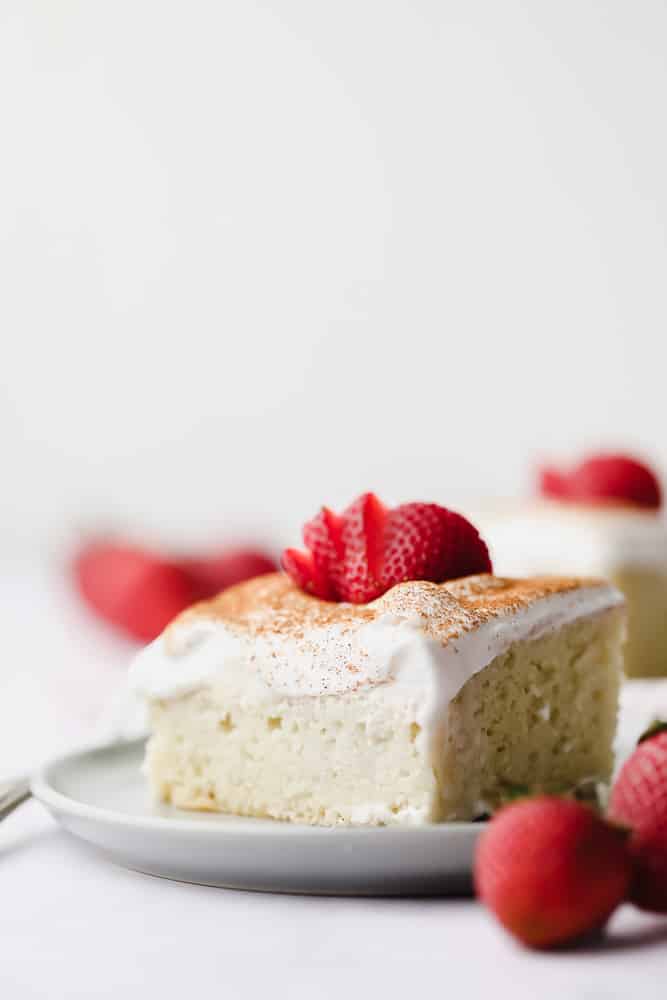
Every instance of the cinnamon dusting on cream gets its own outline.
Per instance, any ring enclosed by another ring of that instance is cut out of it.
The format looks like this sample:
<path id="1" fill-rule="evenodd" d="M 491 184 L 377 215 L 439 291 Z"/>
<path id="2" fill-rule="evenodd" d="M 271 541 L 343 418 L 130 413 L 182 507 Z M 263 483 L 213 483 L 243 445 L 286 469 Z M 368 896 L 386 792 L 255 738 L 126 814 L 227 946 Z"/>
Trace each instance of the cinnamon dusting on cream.
<path id="1" fill-rule="evenodd" d="M 513 615 L 550 596 L 606 585 L 602 580 L 554 577 L 540 577 L 523 580 L 502 578 L 485 574 L 437 584 L 424 581 L 410 581 L 397 585 L 374 601 L 365 605 L 329 602 L 310 596 L 298 588 L 285 573 L 275 573 L 259 577 L 230 588 L 211 600 L 197 604 L 176 618 L 167 632 L 201 620 L 223 624 L 232 632 L 248 638 L 257 637 L 284 636 L 299 641 L 314 629 L 353 629 L 387 615 L 402 619 L 417 618 L 425 634 L 444 644 L 478 628 L 493 619 Z"/>

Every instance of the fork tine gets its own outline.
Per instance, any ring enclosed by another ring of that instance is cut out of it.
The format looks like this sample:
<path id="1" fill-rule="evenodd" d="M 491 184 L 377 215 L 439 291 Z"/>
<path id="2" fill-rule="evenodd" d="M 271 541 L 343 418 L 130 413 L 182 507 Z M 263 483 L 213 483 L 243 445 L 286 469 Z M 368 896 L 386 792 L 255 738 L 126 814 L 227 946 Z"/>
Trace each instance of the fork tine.
<path id="1" fill-rule="evenodd" d="M 28 779 L 22 778 L 11 783 L 0 787 L 0 821 L 7 817 L 16 808 L 30 797 L 31 793 Z"/>

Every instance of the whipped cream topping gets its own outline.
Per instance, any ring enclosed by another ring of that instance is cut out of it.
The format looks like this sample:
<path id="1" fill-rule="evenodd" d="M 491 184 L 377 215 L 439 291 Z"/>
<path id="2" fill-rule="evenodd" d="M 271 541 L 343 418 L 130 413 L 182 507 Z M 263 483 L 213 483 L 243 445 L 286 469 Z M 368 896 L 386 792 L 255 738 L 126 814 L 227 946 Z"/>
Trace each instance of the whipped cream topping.
<path id="1" fill-rule="evenodd" d="M 625 567 L 667 569 L 667 521 L 662 511 L 646 511 L 628 507 L 596 507 L 545 501 L 536 503 L 480 513 L 475 522 L 489 546 L 495 569 L 504 574 L 564 573 L 576 575 L 597 574 L 605 576 Z"/>
<path id="2" fill-rule="evenodd" d="M 139 654 L 129 672 L 132 689 L 150 701 L 177 698 L 223 679 L 244 699 L 265 700 L 336 695 L 382 686 L 383 695 L 411 704 L 417 722 L 427 729 L 468 680 L 517 641 L 535 639 L 572 621 L 606 612 L 624 603 L 621 594 L 606 582 L 561 580 L 511 581 L 488 576 L 473 577 L 441 585 L 419 582 L 401 584 L 367 606 L 329 605 L 296 591 L 279 573 L 244 585 L 180 617 L 166 632 Z"/>

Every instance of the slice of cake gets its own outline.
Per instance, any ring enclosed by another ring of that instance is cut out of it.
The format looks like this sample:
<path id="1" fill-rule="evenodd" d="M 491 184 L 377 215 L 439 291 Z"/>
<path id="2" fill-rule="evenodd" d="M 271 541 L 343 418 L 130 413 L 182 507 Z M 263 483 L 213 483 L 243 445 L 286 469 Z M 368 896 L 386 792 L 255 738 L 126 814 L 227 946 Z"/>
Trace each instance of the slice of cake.
<path id="1" fill-rule="evenodd" d="M 606 582 L 565 579 L 507 580 L 483 573 L 441 583 L 395 578 L 426 570 L 438 576 L 469 565 L 476 571 L 488 565 L 486 548 L 468 522 L 433 505 L 404 505 L 389 513 L 366 498 L 362 518 L 354 526 L 350 508 L 340 521 L 321 520 L 309 554 L 286 554 L 285 563 L 299 582 L 279 572 L 239 585 L 181 615 L 136 661 L 131 671 L 132 685 L 150 701 L 152 726 L 145 767 L 156 798 L 183 808 L 213 810 L 317 824 L 409 824 L 476 818 L 521 790 L 570 791 L 583 781 L 606 781 L 611 773 L 624 620 L 622 596 Z M 329 600 L 312 593 L 327 588 Z"/>
<path id="2" fill-rule="evenodd" d="M 595 576 L 610 579 L 625 595 L 628 612 L 628 637 L 625 652 L 625 673 L 631 677 L 667 676 L 667 521 L 663 515 L 661 487 L 652 471 L 633 459 L 616 455 L 590 458 L 567 473 L 547 468 L 541 478 L 542 499 L 479 513 L 477 520 L 489 544 L 498 572 L 521 576 L 542 573 Z"/>

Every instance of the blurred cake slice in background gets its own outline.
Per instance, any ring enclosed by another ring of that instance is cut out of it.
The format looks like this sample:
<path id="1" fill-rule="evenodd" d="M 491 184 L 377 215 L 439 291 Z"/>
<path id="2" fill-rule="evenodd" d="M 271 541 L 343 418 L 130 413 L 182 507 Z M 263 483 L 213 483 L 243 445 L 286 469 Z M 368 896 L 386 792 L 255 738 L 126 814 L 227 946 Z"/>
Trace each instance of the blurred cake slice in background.
<path id="1" fill-rule="evenodd" d="M 609 579 L 625 594 L 628 612 L 628 636 L 625 652 L 625 670 L 628 677 L 667 677 L 667 523 L 662 505 L 662 491 L 657 477 L 646 465 L 623 455 L 601 455 L 590 458 L 568 471 L 544 468 L 540 480 L 540 499 L 481 512 L 475 519 L 486 539 L 497 571 L 508 575 L 558 574 L 599 576 Z"/>
<path id="2" fill-rule="evenodd" d="M 607 582 L 564 579 L 509 580 L 483 573 L 440 583 L 406 579 L 368 601 L 325 600 L 304 591 L 289 575 L 278 572 L 244 583 L 184 613 L 136 659 L 131 671 L 132 687 L 150 702 L 151 731 L 145 767 L 155 799 L 183 808 L 218 811 L 314 824 L 406 824 L 475 819 L 518 793 L 531 791 L 568 792 L 584 781 L 607 781 L 611 774 L 625 619 L 622 595 Z M 333 546 L 323 545 L 322 520 L 310 535 L 315 549 L 329 555 L 318 561 L 318 588 L 384 588 L 388 574 L 406 574 L 429 549 L 435 524 L 445 525 L 436 545 L 459 570 L 475 549 L 475 562 L 490 566 L 485 545 L 468 522 L 434 505 L 404 505 L 390 512 L 365 501 L 363 519 L 346 512 L 338 548 L 335 515 L 325 511 Z M 303 553 L 296 576 L 316 565 Z M 395 527 L 403 522 L 411 529 L 399 536 Z"/>

